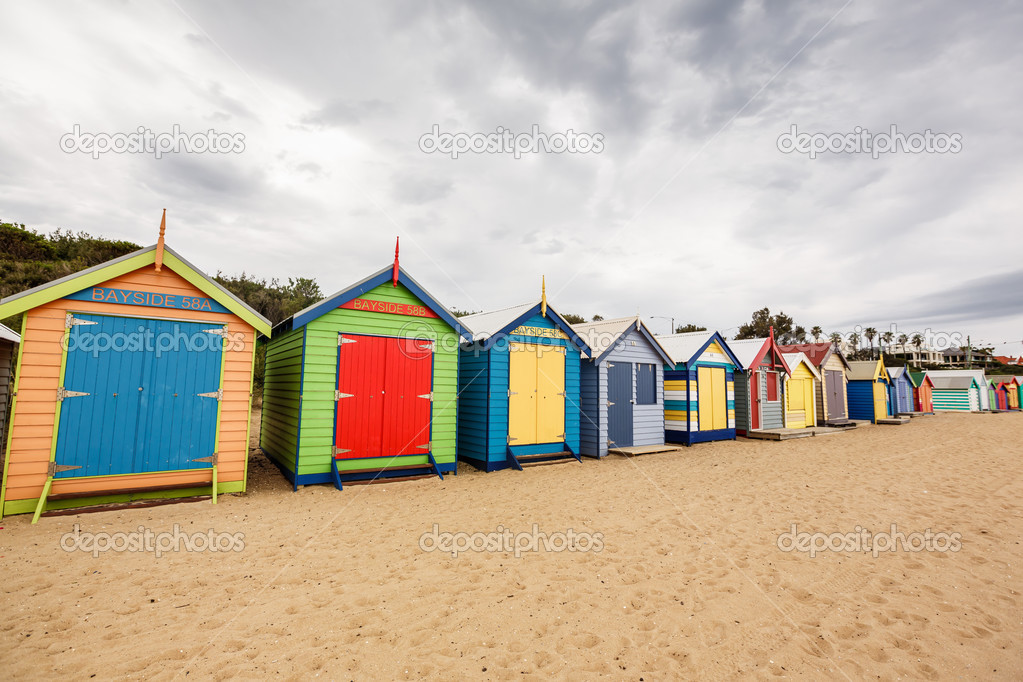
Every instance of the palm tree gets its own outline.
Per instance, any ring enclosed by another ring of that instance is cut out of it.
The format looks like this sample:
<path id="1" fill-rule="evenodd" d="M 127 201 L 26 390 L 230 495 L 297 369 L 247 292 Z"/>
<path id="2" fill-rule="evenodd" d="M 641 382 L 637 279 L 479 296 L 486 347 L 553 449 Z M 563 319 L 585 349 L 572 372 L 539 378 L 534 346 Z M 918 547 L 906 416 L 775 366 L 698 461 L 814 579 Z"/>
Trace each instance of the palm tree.
<path id="1" fill-rule="evenodd" d="M 888 330 L 881 334 L 881 337 L 889 350 L 889 356 L 891 353 L 891 344 L 893 340 L 895 335 L 892 331 Z"/>
<path id="2" fill-rule="evenodd" d="M 848 341 L 852 347 L 854 355 L 857 351 L 859 346 L 860 338 L 858 332 L 851 332 L 848 337 Z"/>
<path id="3" fill-rule="evenodd" d="M 916 333 L 912 338 L 912 344 L 916 347 L 918 354 L 921 350 L 922 346 L 924 340 L 922 334 Z M 921 366 L 923 365 L 922 358 L 921 360 Z"/>
<path id="4" fill-rule="evenodd" d="M 810 332 L 816 343 L 823 334 L 823 329 L 819 326 L 813 326 Z"/>
<path id="5" fill-rule="evenodd" d="M 838 332 L 834 332 L 829 335 L 829 339 L 834 345 L 838 346 L 842 340 L 842 335 Z"/>
<path id="6" fill-rule="evenodd" d="M 870 353 L 870 359 L 874 359 L 873 354 L 873 339 L 877 337 L 878 333 L 876 329 L 872 327 L 869 327 L 863 330 L 863 335 L 868 341 Z"/>

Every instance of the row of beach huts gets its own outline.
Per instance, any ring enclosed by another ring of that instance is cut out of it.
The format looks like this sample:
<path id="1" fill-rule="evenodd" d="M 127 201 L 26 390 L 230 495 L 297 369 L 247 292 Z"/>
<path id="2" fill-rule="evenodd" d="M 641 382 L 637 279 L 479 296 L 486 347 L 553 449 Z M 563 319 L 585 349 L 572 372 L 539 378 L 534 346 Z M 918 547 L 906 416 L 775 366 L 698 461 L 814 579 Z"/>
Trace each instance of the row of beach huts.
<path id="1" fill-rule="evenodd" d="M 898 424 L 908 416 L 943 411 L 1019 410 L 1021 377 L 986 377 L 979 370 L 917 372 L 872 361 L 850 363 L 830 342 L 782 346 L 772 337 L 731 342 L 715 331 L 655 336 L 638 316 L 571 326 L 541 294 L 539 301 L 457 318 L 395 262 L 274 326 L 165 244 L 163 224 L 158 244 L 0 301 L 0 319 L 22 315 L 21 334 L 0 328 L 0 424 L 5 437 L 0 514 L 51 513 L 88 506 L 210 495 L 245 491 L 257 342 L 267 344 L 259 446 L 293 486 L 322 483 L 336 485 L 449 474 L 460 460 L 487 471 L 605 456 L 610 453 L 639 454 L 739 436 L 781 438 L 868 422 Z"/>

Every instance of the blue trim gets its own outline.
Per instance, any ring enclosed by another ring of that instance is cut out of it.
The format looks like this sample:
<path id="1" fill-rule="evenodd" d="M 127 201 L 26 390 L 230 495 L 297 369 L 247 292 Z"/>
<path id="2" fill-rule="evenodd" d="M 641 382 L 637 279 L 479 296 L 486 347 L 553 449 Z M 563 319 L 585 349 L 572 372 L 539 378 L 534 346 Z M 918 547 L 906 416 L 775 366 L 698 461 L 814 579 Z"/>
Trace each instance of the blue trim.
<path id="1" fill-rule="evenodd" d="M 741 370 L 745 369 L 742 364 L 737 358 L 731 350 L 726 341 L 718 332 L 713 332 L 704 344 L 699 349 L 699 350 L 688 359 L 681 363 L 687 368 L 697 360 L 706 350 L 713 341 L 717 341 L 734 365 Z M 712 366 L 719 365 L 719 363 L 701 363 L 705 366 Z"/>
<path id="2" fill-rule="evenodd" d="M 305 325 L 314 320 L 350 301 L 393 279 L 393 266 L 388 266 L 377 273 L 345 290 L 323 300 L 311 307 L 278 324 L 273 330 L 274 337 Z M 466 341 L 472 341 L 472 333 L 460 325 L 457 319 L 438 301 L 409 276 L 403 269 L 399 267 L 399 282 L 451 327 Z"/>
<path id="3" fill-rule="evenodd" d="M 672 364 L 672 359 L 661 346 L 639 321 L 637 320 L 621 333 L 613 343 L 609 345 L 602 354 L 592 361 L 597 365 L 602 364 L 607 357 L 612 351 L 616 350 L 618 341 L 633 331 L 638 331 L 656 353 L 663 359 L 666 364 Z"/>
<path id="4" fill-rule="evenodd" d="M 300 388 L 298 402 L 298 421 L 296 439 L 295 466 L 295 474 L 292 479 L 293 487 L 293 492 L 297 490 L 298 482 L 297 484 L 300 452 L 301 430 L 303 419 L 303 404 L 304 382 L 306 363 L 306 346 L 307 330 L 303 327 L 302 353 L 301 360 L 300 383 Z"/>
<path id="5" fill-rule="evenodd" d="M 683 444 L 687 446 L 702 442 L 707 442 L 725 440 L 736 440 L 736 429 L 732 428 L 708 431 L 681 431 L 665 430 L 665 442 Z"/>
<path id="6" fill-rule="evenodd" d="M 483 349 L 488 350 L 505 334 L 519 326 L 533 316 L 541 313 L 541 303 L 537 304 L 516 318 L 504 327 L 493 333 L 483 344 Z M 555 326 L 565 333 L 576 347 L 576 348 L 589 354 L 593 351 L 576 333 L 568 323 L 548 303 L 547 310 L 547 316 L 554 322 Z"/>

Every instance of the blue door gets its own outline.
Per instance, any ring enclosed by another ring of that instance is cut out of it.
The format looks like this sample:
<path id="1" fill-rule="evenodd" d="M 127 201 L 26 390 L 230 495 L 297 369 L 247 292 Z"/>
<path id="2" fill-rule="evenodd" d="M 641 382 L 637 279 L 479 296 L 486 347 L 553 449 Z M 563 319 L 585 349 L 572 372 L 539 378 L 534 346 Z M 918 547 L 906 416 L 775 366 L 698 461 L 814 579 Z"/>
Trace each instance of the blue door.
<path id="1" fill-rule="evenodd" d="M 624 362 L 608 362 L 608 437 L 612 447 L 629 447 L 633 445 L 633 364 Z"/>
<path id="2" fill-rule="evenodd" d="M 75 314 L 68 347 L 64 383 L 67 393 L 61 403 L 55 463 L 79 468 L 56 473 L 57 478 L 129 474 L 210 467 L 209 463 L 191 461 L 214 454 L 216 437 L 223 339 L 218 333 L 224 326 L 215 324 L 81 314 Z"/>

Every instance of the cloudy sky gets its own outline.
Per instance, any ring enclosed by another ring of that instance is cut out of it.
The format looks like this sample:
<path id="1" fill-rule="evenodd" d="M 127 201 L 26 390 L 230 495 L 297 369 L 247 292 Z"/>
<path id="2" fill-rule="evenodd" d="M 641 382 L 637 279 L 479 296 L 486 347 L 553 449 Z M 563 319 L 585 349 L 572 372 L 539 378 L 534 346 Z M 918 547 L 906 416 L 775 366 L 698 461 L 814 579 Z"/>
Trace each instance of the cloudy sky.
<path id="1" fill-rule="evenodd" d="M 315 277 L 325 291 L 338 290 L 389 263 L 397 235 L 402 236 L 402 264 L 443 302 L 457 308 L 491 309 L 538 298 L 541 274 L 557 310 L 605 317 L 640 313 L 665 332 L 670 317 L 719 329 L 729 335 L 760 306 L 784 311 L 803 325 L 848 332 L 855 325 L 966 334 L 1010 353 L 1023 354 L 1023 240 L 1020 236 L 1023 140 L 1017 129 L 1023 97 L 1023 5 L 1012 2 L 753 2 L 714 0 L 624 6 L 619 2 L 523 3 L 388 2 L 376 3 L 179 2 L 3 3 L 0 46 L 0 218 L 46 231 L 61 227 L 148 244 L 155 242 L 161 208 L 168 208 L 168 242 L 207 272 L 247 272 L 263 277 Z M 534 125 L 548 135 L 572 130 L 602 140 L 602 151 L 583 153 L 424 153 L 419 139 L 434 129 L 451 134 L 529 133 Z M 60 140 L 77 126 L 84 133 L 208 133 L 242 136 L 244 149 L 228 153 L 67 153 Z M 781 152 L 778 138 L 793 128 L 807 134 L 887 133 L 956 135 L 959 152 L 822 153 Z"/>

